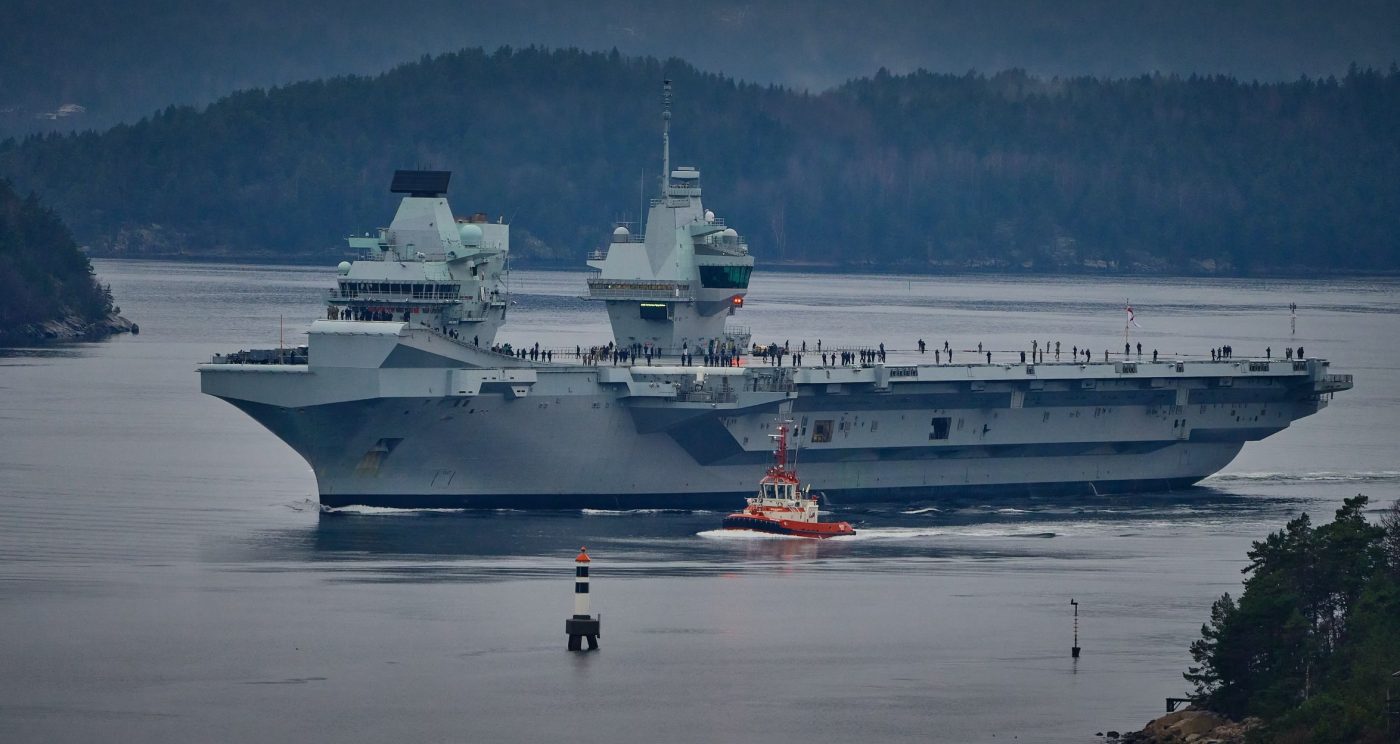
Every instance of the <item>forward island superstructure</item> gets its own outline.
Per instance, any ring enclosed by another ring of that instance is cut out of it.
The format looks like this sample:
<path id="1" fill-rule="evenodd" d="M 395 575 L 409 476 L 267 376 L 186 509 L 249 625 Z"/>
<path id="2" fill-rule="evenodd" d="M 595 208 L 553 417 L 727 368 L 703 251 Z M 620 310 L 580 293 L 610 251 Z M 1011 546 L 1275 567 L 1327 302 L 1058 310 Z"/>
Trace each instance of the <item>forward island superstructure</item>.
<path id="1" fill-rule="evenodd" d="M 1331 395 L 1353 384 L 1321 359 L 1137 360 L 951 364 L 873 363 L 794 366 L 739 365 L 748 333 L 725 323 L 742 306 L 753 262 L 745 241 L 700 203 L 699 171 L 669 168 L 669 105 L 666 109 L 662 192 L 651 204 L 642 238 L 617 229 L 607 249 L 589 256 L 588 296 L 606 305 L 617 349 L 632 349 L 628 362 L 535 361 L 491 350 L 507 306 L 500 270 L 508 251 L 506 225 L 453 218 L 445 200 L 446 176 L 406 172 L 394 180 L 406 196 L 392 227 L 353 244 L 370 252 L 369 260 L 343 265 L 324 320 L 313 321 L 306 346 L 292 353 L 246 352 L 220 356 L 200 367 L 202 390 L 240 408 L 294 448 L 313 467 L 322 504 L 425 508 L 729 508 L 751 494 L 753 473 L 766 461 L 775 418 L 792 419 L 792 444 L 801 449 L 805 472 L 833 502 L 935 500 L 945 496 L 1104 494 L 1184 488 L 1225 467 L 1243 447 L 1325 407 Z"/>

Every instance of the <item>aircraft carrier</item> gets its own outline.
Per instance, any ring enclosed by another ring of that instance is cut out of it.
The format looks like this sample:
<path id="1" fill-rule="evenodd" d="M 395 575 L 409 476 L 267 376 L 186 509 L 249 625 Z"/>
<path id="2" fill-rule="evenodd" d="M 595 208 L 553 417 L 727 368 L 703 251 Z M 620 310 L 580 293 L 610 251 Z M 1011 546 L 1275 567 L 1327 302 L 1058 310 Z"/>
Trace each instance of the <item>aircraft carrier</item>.
<path id="1" fill-rule="evenodd" d="M 494 344 L 510 302 L 502 274 L 509 249 L 509 226 L 480 215 L 459 220 L 446 203 L 446 172 L 400 171 L 390 188 L 404 197 L 391 226 L 349 241 L 363 259 L 342 263 L 323 318 L 312 323 L 306 347 L 221 354 L 199 368 L 202 390 L 240 408 L 296 450 L 315 470 L 321 504 L 421 508 L 730 508 L 743 502 L 770 456 L 770 436 L 778 420 L 791 420 L 804 474 L 831 502 L 932 501 L 940 498 L 1121 493 L 1185 488 L 1225 467 L 1248 441 L 1261 440 L 1324 408 L 1333 394 L 1352 387 L 1351 375 L 1331 374 L 1324 359 L 1145 360 L 1128 355 L 1105 361 L 1030 362 L 886 363 L 875 353 L 814 363 L 752 356 L 747 330 L 725 325 L 742 306 L 754 262 L 744 239 L 702 204 L 699 170 L 670 165 L 669 84 L 663 115 L 663 180 L 641 236 L 619 226 L 606 249 L 589 255 L 588 297 L 604 305 L 614 333 L 612 343 L 567 354 L 531 353 Z"/>

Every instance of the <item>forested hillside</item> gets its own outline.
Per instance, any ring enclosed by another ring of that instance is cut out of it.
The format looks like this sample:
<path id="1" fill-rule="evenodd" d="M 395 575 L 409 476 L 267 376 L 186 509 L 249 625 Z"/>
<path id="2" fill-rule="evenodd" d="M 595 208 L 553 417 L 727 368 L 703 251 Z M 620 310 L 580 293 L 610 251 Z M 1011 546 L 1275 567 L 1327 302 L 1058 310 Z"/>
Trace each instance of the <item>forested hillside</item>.
<path id="1" fill-rule="evenodd" d="M 1397 741 L 1387 721 L 1387 699 L 1398 691 L 1393 675 L 1400 666 L 1400 501 L 1390 506 L 1376 525 L 1366 520 L 1367 496 L 1346 499 L 1332 522 L 1314 527 L 1305 513 L 1251 547 L 1244 592 L 1237 600 L 1226 594 L 1213 604 L 1208 624 L 1190 650 L 1196 665 L 1184 676 L 1196 686 L 1194 700 L 1203 707 L 1237 718 L 1256 715 L 1266 723 L 1259 741 L 1353 744 Z"/>
<path id="2" fill-rule="evenodd" d="M 71 236 L 58 217 L 33 197 L 21 198 L 5 180 L 0 179 L 0 346 L 60 337 L 95 337 L 130 328 L 126 321 L 115 317 L 111 294 L 95 280 L 89 260 L 80 253 Z"/>
<path id="3" fill-rule="evenodd" d="M 1354 70 L 1342 79 L 1253 85 L 1226 78 L 1037 79 L 1015 71 L 992 75 L 878 74 L 817 95 L 738 83 L 679 63 L 576 51 L 508 50 L 467 50 L 406 65 L 379 76 L 343 78 L 237 93 L 204 109 L 170 108 L 141 122 L 100 133 L 53 135 L 0 145 L 0 171 L 65 213 L 79 239 L 100 254 L 317 258 L 338 256 L 341 236 L 386 224 L 395 205 L 385 187 L 394 168 L 424 166 L 454 170 L 451 199 L 459 213 L 483 210 L 513 222 L 517 259 L 579 263 L 619 219 L 636 219 L 640 175 L 652 196 L 659 163 L 659 87 L 663 76 L 676 81 L 673 162 L 702 168 L 708 205 L 747 236 L 760 265 L 787 262 L 914 270 L 988 269 L 1252 273 L 1302 271 L 1396 271 L 1400 266 L 1400 73 Z"/>

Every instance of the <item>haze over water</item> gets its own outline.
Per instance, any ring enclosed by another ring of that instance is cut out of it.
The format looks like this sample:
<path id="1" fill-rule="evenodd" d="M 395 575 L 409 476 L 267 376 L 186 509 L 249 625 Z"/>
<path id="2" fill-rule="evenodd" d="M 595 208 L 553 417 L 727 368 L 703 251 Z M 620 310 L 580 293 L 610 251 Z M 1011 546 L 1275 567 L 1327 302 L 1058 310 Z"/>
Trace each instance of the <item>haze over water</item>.
<path id="1" fill-rule="evenodd" d="M 1400 496 L 1400 281 L 1373 278 L 1319 281 L 867 276 L 758 272 L 738 321 L 753 328 L 755 340 L 911 350 L 920 337 L 934 347 L 999 349 L 1005 362 L 1032 342 L 1122 351 L 1125 296 L 1137 310 L 1131 341 L 1171 356 L 1232 344 L 1238 357 L 1299 345 L 1357 379 L 1330 407 L 1245 450 L 1226 472 L 1184 492 L 1098 499 L 928 502 L 839 511 L 860 534 L 823 543 L 715 535 L 719 513 L 319 511 L 311 469 L 287 447 L 230 405 L 199 394 L 195 365 L 217 352 L 277 345 L 280 315 L 287 345 L 301 344 L 333 280 L 331 269 L 98 260 L 97 270 L 143 333 L 101 343 L 3 353 L 0 366 L 0 741 L 675 741 L 1095 741 L 1094 732 L 1138 728 L 1184 690 L 1188 650 L 1216 595 L 1238 589 L 1247 546 L 1303 510 L 1324 521 L 1344 497 L 1366 492 L 1377 510 Z M 515 271 L 511 315 L 499 340 L 563 348 L 607 340 L 603 310 L 581 300 L 582 273 Z M 593 553 L 593 602 L 604 618 L 600 654 L 566 654 L 562 620 L 572 610 L 572 558 L 580 544 Z M 1082 659 L 1071 661 L 1070 597 L 1080 601 Z M 1297 334 L 1290 335 L 1288 303 L 1298 302 Z"/>

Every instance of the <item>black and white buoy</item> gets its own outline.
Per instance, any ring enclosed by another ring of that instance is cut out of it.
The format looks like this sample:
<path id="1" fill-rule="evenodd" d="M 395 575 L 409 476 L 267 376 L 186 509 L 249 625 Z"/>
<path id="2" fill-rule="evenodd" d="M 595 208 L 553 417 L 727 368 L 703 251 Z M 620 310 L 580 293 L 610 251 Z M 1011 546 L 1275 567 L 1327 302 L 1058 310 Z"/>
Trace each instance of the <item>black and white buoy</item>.
<path id="1" fill-rule="evenodd" d="M 1073 623 L 1074 629 L 1072 650 L 1071 648 L 1072 658 L 1079 659 L 1081 650 L 1078 640 L 1078 602 L 1072 598 L 1070 604 L 1073 606 L 1074 618 Z"/>
<path id="2" fill-rule="evenodd" d="M 590 559 L 584 547 L 575 559 L 576 571 L 574 613 L 566 622 L 566 631 L 568 635 L 568 651 L 582 651 L 583 640 L 586 636 L 589 650 L 597 650 L 601 618 L 595 618 L 590 615 L 589 572 Z"/>

